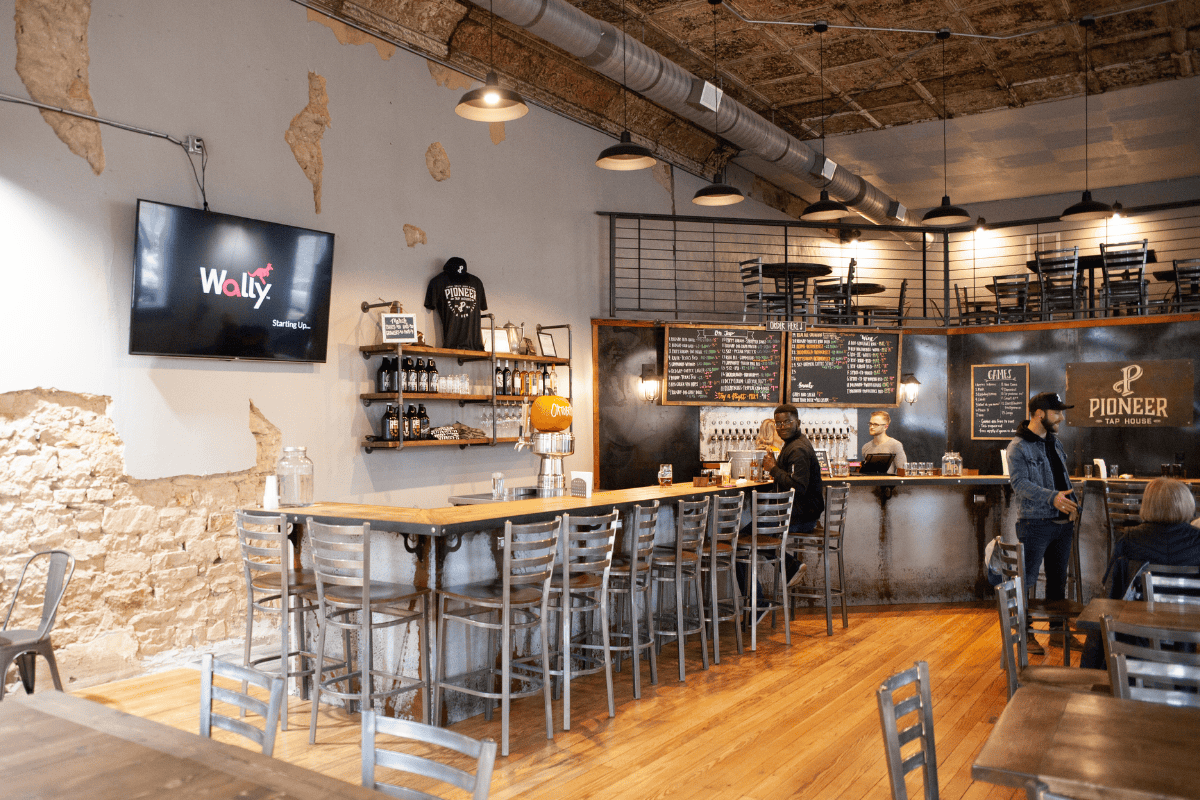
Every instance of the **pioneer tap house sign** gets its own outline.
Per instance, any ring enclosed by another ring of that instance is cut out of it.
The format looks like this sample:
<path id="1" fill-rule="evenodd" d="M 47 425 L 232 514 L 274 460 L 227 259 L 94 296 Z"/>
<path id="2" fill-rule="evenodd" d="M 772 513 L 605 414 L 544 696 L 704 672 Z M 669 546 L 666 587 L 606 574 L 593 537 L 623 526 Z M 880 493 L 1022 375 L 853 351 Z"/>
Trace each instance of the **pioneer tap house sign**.
<path id="1" fill-rule="evenodd" d="M 1189 359 L 1149 361 L 1072 363 L 1067 365 L 1066 380 L 1066 402 L 1075 407 L 1067 413 L 1067 423 L 1079 427 L 1187 427 L 1193 423 L 1193 362 Z"/>

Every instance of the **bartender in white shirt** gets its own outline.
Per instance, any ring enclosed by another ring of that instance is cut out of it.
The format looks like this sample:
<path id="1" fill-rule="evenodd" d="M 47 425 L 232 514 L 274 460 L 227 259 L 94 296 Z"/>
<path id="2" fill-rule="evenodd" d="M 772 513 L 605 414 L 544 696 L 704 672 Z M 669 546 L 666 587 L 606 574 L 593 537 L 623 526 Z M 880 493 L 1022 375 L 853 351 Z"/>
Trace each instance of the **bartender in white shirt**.
<path id="1" fill-rule="evenodd" d="M 897 440 L 887 435 L 887 431 L 890 424 L 890 415 L 884 410 L 873 412 L 869 421 L 869 429 L 872 439 L 861 448 L 863 456 L 879 453 L 892 453 L 894 457 L 888 469 L 888 474 L 895 474 L 898 468 L 906 468 L 907 461 L 903 445 Z"/>

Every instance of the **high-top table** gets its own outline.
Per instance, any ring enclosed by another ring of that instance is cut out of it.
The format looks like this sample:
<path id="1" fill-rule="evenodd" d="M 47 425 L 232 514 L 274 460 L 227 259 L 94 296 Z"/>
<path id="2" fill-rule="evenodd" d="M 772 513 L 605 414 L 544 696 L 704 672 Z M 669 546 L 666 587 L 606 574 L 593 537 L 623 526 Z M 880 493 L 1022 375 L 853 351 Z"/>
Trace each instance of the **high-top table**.
<path id="1" fill-rule="evenodd" d="M 131 798 L 201 798 L 213 800 L 248 798 L 303 800 L 332 800 L 336 798 L 381 799 L 383 794 L 262 755 L 258 751 L 219 742 L 112 709 L 76 696 L 54 691 L 29 695 L 10 695 L 0 705 L 0 795 L 11 798 L 36 798 L 40 800 L 127 800 Z"/>
<path id="2" fill-rule="evenodd" d="M 1176 630 L 1200 630 L 1200 609 L 1190 605 L 1164 602 L 1150 603 L 1143 601 L 1130 601 L 1098 597 L 1091 600 L 1074 623 L 1076 627 L 1083 630 L 1099 631 L 1101 627 L 1100 618 L 1106 614 L 1112 616 L 1116 622 Z"/>
<path id="3" fill-rule="evenodd" d="M 1200 800 L 1200 760 L 1197 756 L 1197 744 L 1200 740 L 1200 709 L 1121 699 L 1098 693 L 1076 693 L 1034 686 L 1022 686 L 1009 701 L 972 766 L 973 779 L 1005 786 L 1027 788 L 1037 781 L 1046 784 L 1051 792 L 1079 800 Z"/>

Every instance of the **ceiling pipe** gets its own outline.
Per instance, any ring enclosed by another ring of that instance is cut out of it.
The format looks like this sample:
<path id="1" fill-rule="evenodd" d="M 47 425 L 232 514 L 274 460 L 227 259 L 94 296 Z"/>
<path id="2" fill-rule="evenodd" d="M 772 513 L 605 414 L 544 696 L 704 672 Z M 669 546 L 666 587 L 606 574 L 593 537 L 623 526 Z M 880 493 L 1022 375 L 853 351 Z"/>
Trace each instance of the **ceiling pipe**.
<path id="1" fill-rule="evenodd" d="M 618 82 L 622 77 L 622 45 L 628 49 L 624 57 L 628 89 L 709 131 L 818 189 L 826 187 L 831 195 L 868 219 L 879 224 L 916 224 L 907 210 L 901 220 L 887 216 L 894 199 L 859 176 L 839 166 L 830 180 L 821 175 L 824 159 L 820 153 L 726 95 L 715 113 L 695 108 L 686 102 L 698 77 L 608 23 L 596 19 L 561 0 L 491 0 L 494 14 L 579 58 L 588 67 Z"/>

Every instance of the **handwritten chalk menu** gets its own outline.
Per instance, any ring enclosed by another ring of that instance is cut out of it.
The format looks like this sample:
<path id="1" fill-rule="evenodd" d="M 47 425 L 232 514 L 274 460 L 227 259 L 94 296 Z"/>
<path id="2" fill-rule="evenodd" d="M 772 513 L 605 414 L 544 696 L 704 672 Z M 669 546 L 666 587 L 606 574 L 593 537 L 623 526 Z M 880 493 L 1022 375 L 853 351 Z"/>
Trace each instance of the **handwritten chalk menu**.
<path id="1" fill-rule="evenodd" d="M 993 440 L 1006 440 L 1011 438 L 1020 424 L 1026 417 L 1026 409 L 1028 394 L 1028 364 L 984 364 L 971 366 L 972 384 L 972 439 Z"/>
<path id="2" fill-rule="evenodd" d="M 774 406 L 780 402 L 783 346 L 783 334 L 752 327 L 708 327 L 692 325 L 673 325 L 666 328 L 666 351 L 664 404 L 697 405 L 712 405 L 721 404 Z"/>
<path id="3" fill-rule="evenodd" d="M 796 405 L 850 407 L 896 406 L 898 402 L 899 369 L 901 350 L 901 335 L 896 333 L 813 332 L 791 335 L 788 393 L 788 401 Z"/>

